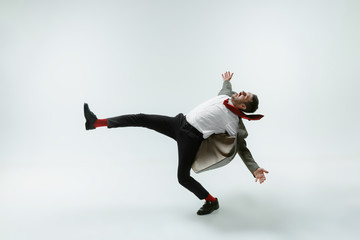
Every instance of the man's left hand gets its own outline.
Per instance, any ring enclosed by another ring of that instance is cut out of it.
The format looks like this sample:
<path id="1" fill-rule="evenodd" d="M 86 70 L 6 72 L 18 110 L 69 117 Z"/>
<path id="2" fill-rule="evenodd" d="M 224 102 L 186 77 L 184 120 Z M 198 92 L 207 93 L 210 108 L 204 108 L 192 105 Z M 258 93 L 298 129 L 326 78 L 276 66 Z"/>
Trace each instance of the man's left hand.
<path id="1" fill-rule="evenodd" d="M 266 170 L 262 168 L 258 168 L 254 173 L 254 174 L 256 178 L 255 182 L 257 182 L 259 179 L 259 183 L 262 184 L 266 179 L 266 178 L 264 173 L 268 174 L 269 172 Z"/>

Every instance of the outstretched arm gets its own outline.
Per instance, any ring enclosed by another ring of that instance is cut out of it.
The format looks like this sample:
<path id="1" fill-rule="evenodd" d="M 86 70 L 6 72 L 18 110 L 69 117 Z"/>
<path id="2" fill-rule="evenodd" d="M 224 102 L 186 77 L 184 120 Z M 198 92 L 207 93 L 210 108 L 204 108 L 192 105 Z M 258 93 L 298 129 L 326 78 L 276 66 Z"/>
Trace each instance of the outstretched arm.
<path id="1" fill-rule="evenodd" d="M 218 95 L 224 95 L 233 96 L 231 95 L 235 92 L 232 91 L 232 86 L 230 82 L 231 79 L 233 75 L 233 73 L 228 72 L 224 72 L 226 73 L 222 74 L 223 82 L 223 86 Z"/>
<path id="2" fill-rule="evenodd" d="M 261 169 L 254 159 L 250 151 L 247 147 L 247 143 L 246 143 L 245 139 L 248 135 L 245 127 L 242 121 L 241 119 L 239 122 L 239 128 L 237 138 L 237 145 L 238 153 L 241 158 L 246 166 L 256 179 L 256 182 L 258 178 L 259 179 L 261 184 L 262 182 L 266 181 L 265 175 L 263 179 L 262 177 L 264 174 L 263 175 L 259 174 L 262 172 L 258 169 Z M 264 171 L 268 173 L 266 170 Z"/>
<path id="3" fill-rule="evenodd" d="M 262 184 L 266 179 L 264 172 L 265 173 L 269 173 L 268 171 L 264 169 L 259 167 L 252 156 L 251 152 L 250 151 L 247 147 L 246 145 L 246 141 L 244 139 L 238 138 L 238 153 L 241 158 L 249 170 L 253 175 L 256 178 L 255 181 L 259 180 L 259 183 Z"/>

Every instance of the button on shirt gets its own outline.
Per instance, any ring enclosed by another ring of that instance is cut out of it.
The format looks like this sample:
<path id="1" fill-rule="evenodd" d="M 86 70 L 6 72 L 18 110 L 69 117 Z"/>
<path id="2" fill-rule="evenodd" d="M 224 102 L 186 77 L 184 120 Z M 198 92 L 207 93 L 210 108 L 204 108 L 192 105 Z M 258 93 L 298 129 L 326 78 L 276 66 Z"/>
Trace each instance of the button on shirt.
<path id="1" fill-rule="evenodd" d="M 239 117 L 230 111 L 223 103 L 224 99 L 229 99 L 229 96 L 225 95 L 220 95 L 201 104 L 191 111 L 186 115 L 186 120 L 194 127 L 203 134 L 204 139 L 208 138 L 211 134 L 218 134 L 227 132 L 230 135 L 236 135 L 239 121 Z"/>

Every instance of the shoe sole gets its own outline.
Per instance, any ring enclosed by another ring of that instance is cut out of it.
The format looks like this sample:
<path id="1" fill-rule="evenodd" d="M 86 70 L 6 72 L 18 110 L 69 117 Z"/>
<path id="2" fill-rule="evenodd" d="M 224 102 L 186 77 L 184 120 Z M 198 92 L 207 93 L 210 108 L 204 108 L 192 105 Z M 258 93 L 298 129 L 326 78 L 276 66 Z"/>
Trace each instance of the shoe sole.
<path id="1" fill-rule="evenodd" d="M 96 128 L 91 126 L 90 127 L 90 123 L 88 121 L 89 114 L 86 114 L 91 112 L 87 103 L 84 103 L 84 116 L 86 120 L 85 126 L 86 130 L 92 130 Z"/>

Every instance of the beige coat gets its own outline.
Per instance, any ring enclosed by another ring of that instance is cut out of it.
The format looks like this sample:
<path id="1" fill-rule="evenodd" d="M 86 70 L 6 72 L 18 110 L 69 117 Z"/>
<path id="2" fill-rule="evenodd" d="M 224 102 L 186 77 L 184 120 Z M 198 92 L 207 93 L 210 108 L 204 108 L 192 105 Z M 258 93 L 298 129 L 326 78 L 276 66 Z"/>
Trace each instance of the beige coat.
<path id="1" fill-rule="evenodd" d="M 236 155 L 237 152 L 251 173 L 253 174 L 255 170 L 259 167 L 253 158 L 248 148 L 247 148 L 245 139 L 248 135 L 248 134 L 241 118 L 239 118 L 239 123 L 238 132 L 236 136 L 230 136 L 226 133 L 222 134 L 213 134 L 208 138 L 203 141 L 200 147 L 193 163 L 192 168 L 194 172 L 198 173 L 217 168 L 225 165 L 232 161 L 232 160 Z M 224 81 L 223 86 L 221 90 L 218 95 L 225 95 L 232 96 L 233 93 L 232 88 L 230 81 Z"/>

